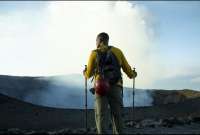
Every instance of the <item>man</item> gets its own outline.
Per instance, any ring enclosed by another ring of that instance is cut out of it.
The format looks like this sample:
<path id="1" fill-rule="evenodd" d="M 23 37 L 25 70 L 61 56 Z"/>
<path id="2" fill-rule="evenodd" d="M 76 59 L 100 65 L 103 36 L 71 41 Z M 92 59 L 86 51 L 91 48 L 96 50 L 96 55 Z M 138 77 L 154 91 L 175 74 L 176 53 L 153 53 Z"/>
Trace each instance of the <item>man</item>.
<path id="1" fill-rule="evenodd" d="M 123 122 L 121 114 L 123 103 L 122 95 L 123 83 L 122 78 L 120 78 L 116 83 L 111 85 L 106 95 L 105 96 L 99 95 L 96 91 L 95 94 L 95 118 L 97 130 L 98 134 L 105 134 L 107 130 L 108 124 L 107 119 L 106 119 L 108 115 L 108 105 L 110 108 L 111 112 L 111 116 L 113 129 L 113 133 L 116 134 L 122 134 L 123 132 Z M 88 79 L 93 76 L 94 76 L 96 82 L 100 77 L 99 73 L 95 70 L 97 67 L 97 51 L 105 52 L 109 50 L 109 48 L 110 48 L 112 53 L 113 53 L 117 60 L 119 65 L 120 65 L 120 69 L 122 68 L 129 78 L 137 77 L 137 73 L 132 70 L 121 50 L 115 47 L 109 47 L 108 43 L 109 41 L 109 36 L 107 33 L 103 32 L 97 35 L 96 41 L 96 45 L 97 49 L 92 51 L 90 55 L 89 60 L 86 71 L 84 71 L 84 76 Z M 121 69 L 120 72 L 121 74 Z"/>

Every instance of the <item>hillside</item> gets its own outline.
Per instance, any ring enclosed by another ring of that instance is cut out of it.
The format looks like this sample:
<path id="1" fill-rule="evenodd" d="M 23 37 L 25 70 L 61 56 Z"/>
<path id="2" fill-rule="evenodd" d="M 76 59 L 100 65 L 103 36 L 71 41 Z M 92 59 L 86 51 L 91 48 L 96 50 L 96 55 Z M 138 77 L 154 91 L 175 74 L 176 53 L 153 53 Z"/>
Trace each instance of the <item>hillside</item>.
<path id="1" fill-rule="evenodd" d="M 83 120 L 83 111 L 81 110 L 72 109 L 74 110 L 68 109 L 61 109 L 46 107 L 39 106 L 24 102 L 17 99 L 11 98 L 0 94 L 0 110 L 1 108 L 0 115 L 0 129 L 11 128 L 30 129 L 39 130 L 44 129 L 49 130 L 58 129 L 66 127 L 66 126 L 71 128 L 74 127 L 80 127 L 84 124 L 80 122 L 84 121 Z"/>
<path id="2" fill-rule="evenodd" d="M 22 130 L 47 131 L 58 131 L 64 129 L 84 129 L 84 110 L 80 109 L 62 109 L 46 107 L 35 105 L 28 103 L 0 94 L 0 110 L 1 108 L 0 115 L 0 131 L 4 131 L 14 128 Z M 176 104 L 171 104 L 159 106 L 149 107 L 138 107 L 134 109 L 134 119 L 140 124 L 146 120 L 164 120 L 170 118 L 181 118 L 182 120 L 186 120 L 189 118 L 195 119 L 200 118 L 200 110 L 199 106 L 200 102 L 200 98 L 196 98 L 198 99 L 193 99 Z M 131 121 L 132 115 L 131 108 L 124 108 L 123 115 L 126 126 Z M 88 121 L 90 129 L 95 129 L 94 116 L 94 112 L 91 108 L 88 112 Z M 147 127 L 143 127 L 144 132 Z M 148 126 L 148 122 L 146 125 Z"/>
<path id="3" fill-rule="evenodd" d="M 84 98 L 84 85 L 79 75 L 71 76 L 34 77 L 3 76 L 0 76 L 0 134 L 9 133 L 15 133 L 23 134 L 26 130 L 29 134 L 37 132 L 42 132 L 46 134 L 69 133 L 84 133 L 85 121 Z M 200 92 L 186 89 L 182 90 L 149 90 L 135 89 L 135 103 L 134 113 L 131 107 L 123 107 L 123 116 L 126 127 L 126 133 L 142 134 L 141 133 L 159 134 L 164 132 L 165 134 L 172 133 L 178 134 L 189 133 L 200 133 L 199 129 L 200 123 L 200 110 L 199 106 L 200 102 Z M 94 110 L 92 110 L 94 98 L 92 94 L 88 92 L 88 104 L 90 108 L 88 111 L 88 125 L 91 133 L 95 133 Z M 132 88 L 124 88 L 124 97 L 123 97 L 125 105 L 132 106 Z M 111 124 L 110 129 L 111 131 Z"/>
<path id="4" fill-rule="evenodd" d="M 189 99 L 199 98 L 200 96 L 200 92 L 198 91 L 191 90 L 187 89 L 182 89 L 184 90 L 153 90 L 152 95 L 153 99 L 153 103 L 151 104 L 156 105 L 160 105 L 164 104 L 177 103 L 185 101 Z"/>

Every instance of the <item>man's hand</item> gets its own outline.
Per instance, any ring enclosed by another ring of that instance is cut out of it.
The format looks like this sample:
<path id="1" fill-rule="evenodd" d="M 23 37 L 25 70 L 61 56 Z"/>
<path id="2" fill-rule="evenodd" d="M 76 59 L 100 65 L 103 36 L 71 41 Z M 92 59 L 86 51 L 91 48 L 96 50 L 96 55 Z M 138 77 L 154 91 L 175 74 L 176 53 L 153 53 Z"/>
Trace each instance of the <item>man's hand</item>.
<path id="1" fill-rule="evenodd" d="M 83 71 L 83 75 L 85 76 L 87 75 L 85 75 L 87 70 L 87 66 L 85 64 L 85 69 Z"/>
<path id="2" fill-rule="evenodd" d="M 133 78 L 136 78 L 137 76 L 137 71 L 136 73 L 135 68 L 133 68 Z"/>
<path id="3" fill-rule="evenodd" d="M 134 69 L 133 71 L 133 78 L 136 78 L 137 77 L 137 73 Z"/>
<path id="4" fill-rule="evenodd" d="M 87 71 L 83 70 L 83 74 L 85 77 L 85 72 Z"/>

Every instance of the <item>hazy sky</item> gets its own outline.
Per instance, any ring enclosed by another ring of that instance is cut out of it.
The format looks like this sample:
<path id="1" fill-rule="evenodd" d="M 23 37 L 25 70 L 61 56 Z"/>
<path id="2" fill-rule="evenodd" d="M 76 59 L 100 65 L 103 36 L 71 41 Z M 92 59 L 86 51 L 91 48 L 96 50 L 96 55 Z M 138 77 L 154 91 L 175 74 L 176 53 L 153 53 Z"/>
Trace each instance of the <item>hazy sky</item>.
<path id="1" fill-rule="evenodd" d="M 88 60 L 89 55 L 92 49 L 95 49 L 95 38 L 98 33 L 104 31 L 110 35 L 110 44 L 122 49 L 131 66 L 135 66 L 138 73 L 136 83 L 136 87 L 141 88 L 154 88 L 177 89 L 187 88 L 200 89 L 200 64 L 199 60 L 200 54 L 199 38 L 200 32 L 200 2 L 194 1 L 178 1 L 174 2 L 170 1 L 144 1 L 120 2 L 112 1 L 108 2 L 104 1 L 98 2 L 94 2 L 50 1 L 37 2 L 1 1 L 0 6 L 0 74 L 12 75 L 41 76 L 64 74 L 81 73 Z M 124 82 L 125 86 L 132 86 L 132 82 L 124 75 Z"/>

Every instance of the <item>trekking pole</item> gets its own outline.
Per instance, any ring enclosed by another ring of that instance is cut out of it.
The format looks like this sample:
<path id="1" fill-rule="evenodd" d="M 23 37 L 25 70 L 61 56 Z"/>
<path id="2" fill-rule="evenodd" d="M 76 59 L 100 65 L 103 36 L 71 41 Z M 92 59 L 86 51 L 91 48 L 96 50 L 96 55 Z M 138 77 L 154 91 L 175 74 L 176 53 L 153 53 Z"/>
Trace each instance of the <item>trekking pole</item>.
<path id="1" fill-rule="evenodd" d="M 133 77 L 133 94 L 132 92 L 133 96 L 133 100 L 132 113 L 132 119 L 134 122 L 134 103 L 135 89 L 135 77 Z M 135 68 L 133 68 L 133 72 L 135 72 Z"/>
<path id="2" fill-rule="evenodd" d="M 85 124 L 86 134 L 87 132 L 87 78 L 85 76 Z M 87 69 L 87 65 L 85 65 L 85 70 L 84 71 L 88 70 Z"/>

